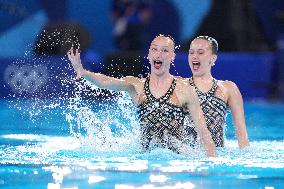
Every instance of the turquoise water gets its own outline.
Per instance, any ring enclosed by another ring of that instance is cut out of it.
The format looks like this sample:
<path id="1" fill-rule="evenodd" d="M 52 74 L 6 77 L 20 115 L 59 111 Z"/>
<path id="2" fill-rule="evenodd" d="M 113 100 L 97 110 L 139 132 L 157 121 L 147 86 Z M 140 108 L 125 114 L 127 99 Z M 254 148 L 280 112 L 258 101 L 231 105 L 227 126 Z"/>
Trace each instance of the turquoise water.
<path id="1" fill-rule="evenodd" d="M 228 117 L 228 123 L 226 131 L 226 147 L 218 150 L 218 158 L 207 158 L 199 150 L 180 155 L 164 149 L 156 149 L 149 153 L 140 154 L 137 142 L 137 128 L 135 116 L 131 114 L 132 108 L 126 107 L 120 101 L 86 100 L 78 101 L 74 99 L 50 101 L 46 100 L 8 99 L 1 99 L 0 106 L 0 188 L 44 188 L 53 189 L 118 188 L 128 189 L 137 188 L 263 188 L 269 189 L 274 188 L 284 188 L 284 103 L 254 102 L 245 102 L 245 109 L 247 125 L 251 146 L 243 150 L 238 149 L 230 114 Z"/>

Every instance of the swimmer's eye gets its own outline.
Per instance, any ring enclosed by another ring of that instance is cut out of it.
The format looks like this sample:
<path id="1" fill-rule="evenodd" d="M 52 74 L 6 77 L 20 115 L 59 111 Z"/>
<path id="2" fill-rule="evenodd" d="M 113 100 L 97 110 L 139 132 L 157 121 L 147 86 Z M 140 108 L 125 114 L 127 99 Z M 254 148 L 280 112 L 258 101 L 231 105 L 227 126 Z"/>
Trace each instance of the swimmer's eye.
<path id="1" fill-rule="evenodd" d="M 194 54 L 194 51 L 193 50 L 189 50 L 189 54 Z"/>
<path id="2" fill-rule="evenodd" d="M 158 51 L 158 49 L 154 47 L 150 49 L 152 50 L 150 51 L 156 51 L 154 52 Z"/>
<path id="3" fill-rule="evenodd" d="M 203 50 L 198 50 L 198 52 L 196 53 L 200 54 L 204 54 L 206 52 Z"/>
<path id="4" fill-rule="evenodd" d="M 166 53 L 170 51 L 167 49 L 161 49 L 163 50 L 161 51 Z"/>

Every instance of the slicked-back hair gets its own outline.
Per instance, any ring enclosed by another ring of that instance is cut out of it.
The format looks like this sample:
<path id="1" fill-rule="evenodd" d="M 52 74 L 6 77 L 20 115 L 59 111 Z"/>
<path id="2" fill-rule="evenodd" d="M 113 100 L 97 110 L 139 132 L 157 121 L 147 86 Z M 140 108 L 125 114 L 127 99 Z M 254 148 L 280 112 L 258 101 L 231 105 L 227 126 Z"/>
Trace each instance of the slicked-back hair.
<path id="1" fill-rule="evenodd" d="M 164 37 L 168 38 L 173 42 L 174 48 L 175 50 L 175 42 L 174 38 L 170 35 L 166 34 L 160 34 L 154 38 L 160 37 Z"/>
<path id="2" fill-rule="evenodd" d="M 212 37 L 208 36 L 199 36 L 194 39 L 203 39 L 209 42 L 210 46 L 211 44 L 212 52 L 213 54 L 217 54 L 218 50 L 218 44 L 217 40 Z"/>

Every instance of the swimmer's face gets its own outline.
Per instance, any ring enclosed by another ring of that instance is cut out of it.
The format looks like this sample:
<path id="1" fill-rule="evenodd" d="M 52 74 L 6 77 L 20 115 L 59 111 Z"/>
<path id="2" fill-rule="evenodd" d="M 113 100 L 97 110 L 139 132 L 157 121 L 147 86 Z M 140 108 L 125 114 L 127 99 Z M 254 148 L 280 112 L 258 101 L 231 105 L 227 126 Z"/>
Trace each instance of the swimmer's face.
<path id="1" fill-rule="evenodd" d="M 209 73 L 211 73 L 211 68 L 214 64 L 217 58 L 217 55 L 212 53 L 212 47 L 208 40 L 202 39 L 194 39 L 191 44 L 190 46 L 188 58 L 189 65 L 194 76 L 200 76 Z"/>
<path id="2" fill-rule="evenodd" d="M 161 36 L 157 36 L 152 42 L 149 50 L 148 57 L 149 61 L 151 65 L 151 72 L 155 74 L 160 75 L 166 72 L 169 72 L 170 66 L 170 65 L 173 61 L 175 57 L 174 49 L 174 43 L 169 37 Z"/>

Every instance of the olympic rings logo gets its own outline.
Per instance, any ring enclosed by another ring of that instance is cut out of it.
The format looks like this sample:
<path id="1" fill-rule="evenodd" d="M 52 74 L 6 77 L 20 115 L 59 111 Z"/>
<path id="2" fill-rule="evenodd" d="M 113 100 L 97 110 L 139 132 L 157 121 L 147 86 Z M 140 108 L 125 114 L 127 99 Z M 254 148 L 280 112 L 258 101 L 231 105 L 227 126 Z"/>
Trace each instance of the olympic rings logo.
<path id="1" fill-rule="evenodd" d="M 9 86 L 12 91 L 17 94 L 32 94 L 37 92 L 47 83 L 48 79 L 48 70 L 46 66 L 42 65 L 23 65 L 9 64 L 5 70 L 4 75 L 4 79 L 5 83 Z"/>

